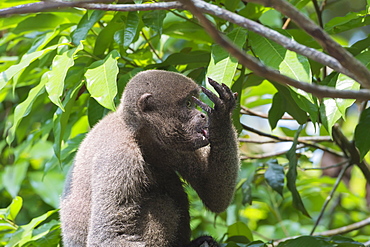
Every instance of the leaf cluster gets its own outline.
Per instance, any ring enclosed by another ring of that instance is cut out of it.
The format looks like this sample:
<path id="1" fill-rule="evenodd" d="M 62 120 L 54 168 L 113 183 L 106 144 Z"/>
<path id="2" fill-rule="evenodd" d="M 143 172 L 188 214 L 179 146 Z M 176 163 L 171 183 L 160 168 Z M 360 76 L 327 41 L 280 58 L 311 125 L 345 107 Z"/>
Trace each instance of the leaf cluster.
<path id="1" fill-rule="evenodd" d="M 50 2 L 4 0 L 0 4 L 0 14 L 8 13 L 6 18 L 0 19 L 0 134 L 0 213 L 0 246 L 57 246 L 60 241 L 60 227 L 56 214 L 64 180 L 79 145 L 90 128 L 109 112 L 116 109 L 125 86 L 131 77 L 140 71 L 150 69 L 160 69 L 180 72 L 192 78 L 201 85 L 207 86 L 206 76 L 229 86 L 239 95 L 237 109 L 233 115 L 234 123 L 240 134 L 242 166 L 234 201 L 226 211 L 216 217 L 204 209 L 195 192 L 188 188 L 191 201 L 193 235 L 212 234 L 227 246 L 299 246 L 303 243 L 307 246 L 363 246 L 354 240 L 365 242 L 370 230 L 366 225 L 348 232 L 337 231 L 347 237 L 315 236 L 315 230 L 322 232 L 359 222 L 369 217 L 365 197 L 370 177 L 368 164 L 370 116 L 367 101 L 339 98 L 320 95 L 283 83 L 270 75 L 270 70 L 314 88 L 353 92 L 366 92 L 362 88 L 367 86 L 351 67 L 334 66 L 325 55 L 331 51 L 297 23 L 293 23 L 294 17 L 284 15 L 278 6 L 263 6 L 264 1 L 217 0 L 205 1 L 204 6 L 194 1 L 216 30 L 246 56 L 250 56 L 265 70 L 265 74 L 258 73 L 231 54 L 195 16 L 179 3 L 165 2 L 135 1 L 135 4 L 117 3 L 113 7 L 130 7 L 129 11 L 108 10 L 105 4 L 91 5 L 87 3 L 57 10 L 46 8 Z M 349 7 L 344 8 L 314 0 L 296 1 L 287 1 L 299 12 L 321 26 L 322 30 L 336 40 L 340 49 L 345 50 L 365 67 L 369 68 L 370 60 L 369 52 L 370 40 L 365 34 L 369 19 L 367 4 L 351 10 L 351 1 L 341 1 Z M 44 11 L 34 11 L 28 6 L 41 6 L 45 7 Z M 327 15 L 341 10 L 343 16 Z M 22 7 L 26 14 L 16 14 Z M 305 47 L 301 53 L 297 42 Z M 290 240 L 284 239 L 293 236 L 303 236 Z M 320 60 L 307 54 L 316 54 Z M 322 18 L 329 20 L 322 24 Z"/>

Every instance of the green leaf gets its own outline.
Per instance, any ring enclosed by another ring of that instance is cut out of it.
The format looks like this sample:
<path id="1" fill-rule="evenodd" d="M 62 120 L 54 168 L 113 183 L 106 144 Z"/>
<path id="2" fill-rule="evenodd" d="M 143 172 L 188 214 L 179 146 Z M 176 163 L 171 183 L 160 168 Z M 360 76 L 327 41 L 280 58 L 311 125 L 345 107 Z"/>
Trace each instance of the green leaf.
<path id="1" fill-rule="evenodd" d="M 335 87 L 335 89 L 340 90 L 354 90 L 356 91 L 360 89 L 360 84 L 355 81 L 347 76 L 342 74 L 341 73 L 338 77 Z M 353 99 L 344 99 L 336 98 L 335 101 L 339 111 L 344 120 L 345 120 L 346 112 L 347 108 L 351 106 L 357 100 Z"/>
<path id="2" fill-rule="evenodd" d="M 286 111 L 286 107 L 284 98 L 280 95 L 282 94 L 278 92 L 274 95 L 271 107 L 268 113 L 268 119 L 270 126 L 272 130 L 276 128 L 277 124 L 277 123 L 283 116 Z"/>
<path id="3" fill-rule="evenodd" d="M 229 226 L 227 231 L 228 235 L 228 237 L 229 241 L 231 237 L 238 236 L 242 236 L 246 238 L 247 238 L 248 242 L 253 241 L 253 235 L 251 231 L 248 226 L 244 223 L 240 221 L 237 222 Z"/>
<path id="4" fill-rule="evenodd" d="M 170 23 L 167 23 L 167 19 L 166 17 L 166 22 L 164 25 L 163 34 L 165 34 L 173 38 L 178 39 L 182 39 L 191 41 L 197 43 L 206 44 L 208 45 L 213 43 L 213 41 L 210 37 L 205 31 L 202 27 L 195 23 L 187 21 L 187 22 L 174 21 Z"/>
<path id="5" fill-rule="evenodd" d="M 15 136 L 15 132 L 20 122 L 24 117 L 28 115 L 34 102 L 37 98 L 39 96 L 44 92 L 46 80 L 47 79 L 45 73 L 44 76 L 41 78 L 41 82 L 35 87 L 31 89 L 29 93 L 27 98 L 23 102 L 16 106 L 15 110 L 14 111 L 14 117 L 13 124 L 9 131 L 8 135 L 6 139 L 8 144 L 10 145 L 14 140 Z"/>
<path id="6" fill-rule="evenodd" d="M 312 83 L 312 77 L 310 64 L 307 58 L 301 55 L 291 51 L 268 39 L 267 39 L 250 31 L 249 38 L 252 45 L 252 49 L 254 52 L 265 65 L 277 70 L 281 73 L 296 80 L 308 83 Z M 302 90 L 297 89 L 293 87 L 290 87 L 293 99 L 301 109 L 309 113 L 312 121 L 316 122 L 318 118 L 318 108 L 312 96 Z M 284 35 L 293 39 L 286 30 L 278 30 Z"/>
<path id="7" fill-rule="evenodd" d="M 174 53 L 170 55 L 166 58 L 166 60 L 159 64 L 161 67 L 166 66 L 174 65 L 193 64 L 191 63 L 198 64 L 204 64 L 205 66 L 209 63 L 210 59 L 210 57 L 209 52 L 201 51 L 191 51 L 193 52 L 185 53 L 182 52 L 178 53 Z M 145 68 L 149 69 L 152 68 L 156 68 L 158 67 L 157 63 L 152 65 L 149 65 Z"/>
<path id="8" fill-rule="evenodd" d="M 20 22 L 13 31 L 13 33 L 18 34 L 25 32 L 46 31 L 52 30 L 56 27 L 60 25 L 64 20 L 64 18 L 62 18 L 56 15 L 47 13 L 42 13 L 28 18 Z"/>
<path id="9" fill-rule="evenodd" d="M 289 161 L 289 168 L 287 174 L 287 186 L 290 191 L 292 195 L 293 201 L 293 206 L 300 211 L 305 215 L 308 217 L 310 217 L 305 207 L 298 191 L 297 190 L 296 186 L 297 172 L 297 167 L 298 159 L 296 153 L 296 148 L 298 140 L 299 135 L 303 128 L 301 125 L 295 134 L 294 139 L 292 146 L 288 152 L 287 151 L 286 155 Z"/>
<path id="10" fill-rule="evenodd" d="M 82 87 L 83 83 L 79 83 L 73 90 L 69 90 L 67 94 L 63 103 L 65 111 L 63 113 L 62 108 L 58 108 L 54 114 L 53 119 L 53 133 L 55 138 L 53 146 L 54 150 L 54 152 L 59 161 L 61 161 L 61 146 L 64 139 L 64 135 L 66 131 L 68 122 L 70 115 L 72 112 L 72 108 L 75 104 L 75 101 L 77 97 L 80 88 Z"/>
<path id="11" fill-rule="evenodd" d="M 58 210 L 52 210 L 38 217 L 32 219 L 31 222 L 26 225 L 21 226 L 17 231 L 17 232 L 20 236 L 20 238 L 19 239 L 15 239 L 10 246 L 22 246 L 33 238 L 33 231 L 42 223 L 52 215 L 58 212 Z"/>
<path id="12" fill-rule="evenodd" d="M 53 60 L 52 65 L 52 70 L 47 73 L 48 77 L 48 81 L 46 83 L 45 87 L 50 99 L 53 103 L 59 107 L 64 111 L 65 110 L 60 100 L 61 95 L 63 94 L 64 86 L 64 82 L 69 68 L 74 65 L 74 55 L 79 51 L 83 49 L 83 45 L 81 43 L 78 47 L 68 50 L 64 51 L 61 55 L 56 55 Z"/>
<path id="13" fill-rule="evenodd" d="M 106 108 L 111 110 L 115 110 L 114 99 L 117 93 L 117 86 L 116 82 L 118 71 L 117 60 L 119 57 L 119 53 L 115 50 L 111 51 L 105 59 L 94 62 L 87 70 L 85 74 L 86 80 L 86 86 L 92 97 L 94 97 L 100 104 Z"/>
<path id="14" fill-rule="evenodd" d="M 271 187 L 273 189 L 277 192 L 283 197 L 284 180 L 285 176 L 284 172 L 284 168 L 275 161 L 269 161 L 268 164 L 268 168 L 265 173 L 264 176 L 267 182 Z"/>
<path id="15" fill-rule="evenodd" d="M 105 13 L 104 11 L 96 10 L 88 10 L 81 20 L 78 24 L 77 27 L 72 34 L 72 40 L 73 44 L 78 45 L 80 44 L 80 41 L 85 40 L 89 31 L 94 25 L 97 21 L 98 21 L 103 17 Z"/>
<path id="16" fill-rule="evenodd" d="M 237 59 L 233 57 L 219 45 L 214 45 L 212 49 L 211 56 L 211 60 L 207 72 L 207 77 L 211 78 L 219 83 L 223 83 L 231 87 L 232 82 L 238 63 Z M 245 44 L 247 33 L 243 28 L 237 28 L 230 32 L 227 36 L 236 46 L 241 47 Z"/>
<path id="17" fill-rule="evenodd" d="M 57 246 L 60 244 L 61 240 L 61 233 L 60 222 L 54 219 L 49 222 L 44 224 L 33 231 L 32 238 L 21 246 L 27 247 L 42 246 Z"/>
<path id="18" fill-rule="evenodd" d="M 370 149 L 370 120 L 370 108 L 368 108 L 362 112 L 358 125 L 356 126 L 354 136 L 355 144 L 359 151 L 361 160 L 363 159 Z"/>
<path id="19" fill-rule="evenodd" d="M 64 176 L 62 173 L 49 171 L 46 175 L 44 172 L 29 172 L 28 177 L 31 185 L 34 191 L 42 198 L 44 202 L 55 208 L 59 208 L 60 195 L 62 194 L 64 182 Z"/>
<path id="20" fill-rule="evenodd" d="M 0 216 L 4 217 L 9 220 L 13 222 L 21 209 L 23 204 L 23 200 L 21 197 L 17 196 L 12 200 L 12 202 L 5 210 L 4 215 L 1 210 L 0 212 Z"/>
<path id="21" fill-rule="evenodd" d="M 338 110 L 335 99 L 329 98 L 325 98 L 321 104 L 320 107 L 320 112 L 322 123 L 330 135 L 332 135 L 332 128 L 337 121 L 339 120 L 342 115 L 340 111 Z"/>
<path id="22" fill-rule="evenodd" d="M 164 10 L 154 10 L 152 11 L 146 11 L 142 16 L 142 20 L 145 25 L 145 26 L 149 27 L 159 35 L 163 34 L 162 33 L 163 21 L 166 16 L 166 13 L 168 13 Z"/>
<path id="23" fill-rule="evenodd" d="M 105 111 L 105 108 L 100 105 L 94 98 L 90 97 L 88 107 L 88 119 L 90 127 L 92 127 L 100 120 L 101 120 L 104 115 Z"/>
<path id="24" fill-rule="evenodd" d="M 123 33 L 124 39 L 123 46 L 126 47 L 127 47 L 134 41 L 135 37 L 137 34 L 140 21 L 140 19 L 137 13 L 138 12 L 129 12 L 127 18 L 126 26 Z"/>
<path id="25" fill-rule="evenodd" d="M 328 242 L 323 240 L 322 237 L 310 236 L 303 236 L 294 239 L 285 241 L 286 242 L 279 243 L 278 247 L 295 247 L 299 246 L 310 247 L 319 247 L 317 246 L 324 247 L 333 247 L 337 245 L 333 245 Z"/>
<path id="26" fill-rule="evenodd" d="M 9 193 L 12 197 L 16 197 L 21 187 L 21 185 L 26 175 L 29 163 L 25 161 L 24 161 L 11 165 L 5 166 L 5 167 L 2 179 L 3 179 L 3 183 L 5 188 Z"/>
<path id="27" fill-rule="evenodd" d="M 363 27 L 369 25 L 370 25 L 370 18 L 366 10 L 356 13 L 349 13 L 345 16 L 343 17 L 341 16 L 332 18 L 332 19 L 325 24 L 325 31 L 326 31 L 330 34 L 335 34 L 354 29 L 359 27 Z"/>
<path id="28" fill-rule="evenodd" d="M 56 49 L 59 45 L 63 45 L 62 44 L 58 44 L 47 48 L 43 50 L 34 52 L 33 53 L 25 54 L 22 58 L 19 63 L 10 67 L 5 71 L 1 72 L 0 77 L 0 90 L 5 86 L 7 82 L 13 78 L 14 76 L 22 71 L 27 67 L 34 61 L 49 52 Z"/>
<path id="29" fill-rule="evenodd" d="M 124 19 L 123 19 L 127 13 L 123 12 L 117 12 L 113 18 L 101 31 L 97 36 L 94 48 L 94 54 L 99 57 L 104 54 L 104 53 L 108 48 L 112 42 L 113 40 L 114 34 L 115 34 L 117 30 L 122 29 L 124 26 Z"/>
<path id="30" fill-rule="evenodd" d="M 272 41 L 266 38 L 256 34 L 250 31 L 249 39 L 252 45 L 252 49 L 265 65 L 273 68 L 280 71 L 281 73 L 294 79 L 300 81 L 310 83 L 312 82 L 311 77 L 310 65 L 307 58 L 303 56 L 291 51 Z M 288 33 L 284 31 L 283 34 L 289 37 L 291 36 Z"/>
<path id="31" fill-rule="evenodd" d="M 275 110 L 276 108 L 283 107 L 285 112 L 286 112 L 294 118 L 299 124 L 303 124 L 307 122 L 307 120 L 308 120 L 306 111 L 302 110 L 292 96 L 296 93 L 289 87 L 286 87 L 279 84 L 273 82 L 273 84 L 278 90 L 279 96 L 276 97 L 281 97 L 281 99 L 277 98 L 277 104 L 281 103 L 284 105 L 278 106 L 272 110 Z M 276 125 L 275 120 L 276 122 L 276 117 L 279 116 L 279 110 L 281 115 L 281 109 L 276 111 L 276 116 L 272 116 L 271 119 L 271 123 Z M 275 104 L 275 102 L 272 103 Z M 273 113 L 275 112 L 270 112 Z"/>

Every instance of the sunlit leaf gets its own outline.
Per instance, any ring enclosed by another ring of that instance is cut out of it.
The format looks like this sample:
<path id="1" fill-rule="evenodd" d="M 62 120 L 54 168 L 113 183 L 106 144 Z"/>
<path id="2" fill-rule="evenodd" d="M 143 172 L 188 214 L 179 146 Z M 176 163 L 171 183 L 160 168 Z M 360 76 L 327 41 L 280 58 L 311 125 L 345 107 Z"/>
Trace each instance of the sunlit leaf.
<path id="1" fill-rule="evenodd" d="M 224 83 L 230 87 L 232 83 L 232 80 L 235 74 L 236 69 L 238 65 L 237 59 L 233 57 L 219 45 L 214 45 L 212 49 L 211 56 L 211 60 L 207 72 L 207 77 L 211 78 L 219 83 Z M 241 47 L 243 46 L 246 40 L 246 36 L 247 34 L 245 30 L 241 28 L 237 28 L 227 35 L 228 37 L 236 46 Z"/>
<path id="2" fill-rule="evenodd" d="M 48 77 L 48 81 L 46 83 L 45 87 L 51 101 L 58 106 L 64 111 L 64 108 L 60 100 L 61 95 L 63 94 L 65 77 L 66 77 L 69 68 L 74 65 L 74 55 L 79 51 L 83 49 L 83 45 L 81 43 L 78 47 L 68 50 L 64 51 L 61 55 L 56 55 L 53 60 L 52 65 L 52 70 L 47 73 Z"/>
<path id="3" fill-rule="evenodd" d="M 34 61 L 40 57 L 51 51 L 56 49 L 59 45 L 54 45 L 43 50 L 34 52 L 33 53 L 25 54 L 22 58 L 19 63 L 10 67 L 5 71 L 0 73 L 0 90 L 5 86 L 7 82 L 13 78 L 16 74 L 22 71 Z"/>
<path id="4" fill-rule="evenodd" d="M 45 84 L 47 79 L 45 73 L 40 83 L 35 87 L 31 89 L 29 93 L 27 98 L 23 102 L 16 106 L 15 110 L 14 111 L 14 117 L 13 124 L 9 131 L 7 138 L 7 143 L 10 144 L 12 143 L 15 137 L 15 132 L 20 122 L 23 118 L 24 117 L 28 115 L 34 102 L 37 98 L 39 96 L 44 92 L 45 88 Z"/>
<path id="5" fill-rule="evenodd" d="M 282 74 L 302 82 L 311 83 L 312 79 L 310 64 L 307 58 L 301 55 L 291 51 L 266 38 L 251 32 L 250 31 L 249 39 L 251 42 L 253 51 L 264 64 L 277 70 Z M 303 110 L 310 114 L 312 121 L 316 122 L 318 113 L 318 108 L 315 104 L 315 101 L 311 95 L 302 90 L 290 87 L 292 96 L 297 105 Z M 280 30 L 284 35 L 290 37 L 290 36 L 286 31 Z"/>
<path id="6" fill-rule="evenodd" d="M 86 86 L 92 97 L 94 97 L 100 104 L 106 108 L 111 110 L 115 110 L 114 99 L 117 93 L 117 87 L 116 80 L 118 72 L 117 59 L 119 57 L 119 53 L 114 50 L 110 53 L 109 53 L 105 59 L 93 63 L 87 70 L 85 74 L 86 80 Z"/>
<path id="7" fill-rule="evenodd" d="M 0 218 L 3 217 L 12 221 L 14 221 L 16 217 L 21 209 L 23 204 L 23 200 L 21 197 L 17 196 L 12 200 L 12 203 L 4 210 L 4 214 L 3 211 L 3 209 L 1 209 L 0 214 Z"/>

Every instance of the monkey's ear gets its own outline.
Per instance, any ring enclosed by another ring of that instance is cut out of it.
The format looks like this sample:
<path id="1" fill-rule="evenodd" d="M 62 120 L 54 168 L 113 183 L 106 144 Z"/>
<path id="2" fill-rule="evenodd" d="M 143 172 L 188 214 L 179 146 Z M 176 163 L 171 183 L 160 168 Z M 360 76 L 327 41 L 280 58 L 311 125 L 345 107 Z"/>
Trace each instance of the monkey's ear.
<path id="1" fill-rule="evenodd" d="M 154 105 L 152 101 L 151 103 L 152 94 L 148 93 L 143 93 L 145 94 L 141 95 L 137 102 L 138 109 L 142 112 L 146 112 L 154 110 Z"/>

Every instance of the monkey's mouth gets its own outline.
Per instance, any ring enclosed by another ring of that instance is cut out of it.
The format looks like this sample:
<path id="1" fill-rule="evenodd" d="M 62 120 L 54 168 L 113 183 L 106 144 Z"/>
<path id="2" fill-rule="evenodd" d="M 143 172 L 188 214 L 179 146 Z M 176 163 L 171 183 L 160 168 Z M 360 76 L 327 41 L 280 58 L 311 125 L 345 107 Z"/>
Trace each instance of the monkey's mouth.
<path id="1" fill-rule="evenodd" d="M 204 127 L 199 129 L 198 128 L 197 133 L 198 133 L 202 143 L 206 144 L 204 145 L 208 144 L 209 136 L 209 134 L 208 127 Z"/>
<path id="2" fill-rule="evenodd" d="M 201 129 L 200 133 L 202 134 L 202 139 L 204 140 L 208 140 L 209 139 L 209 135 L 208 128 L 203 128 L 205 129 Z"/>

